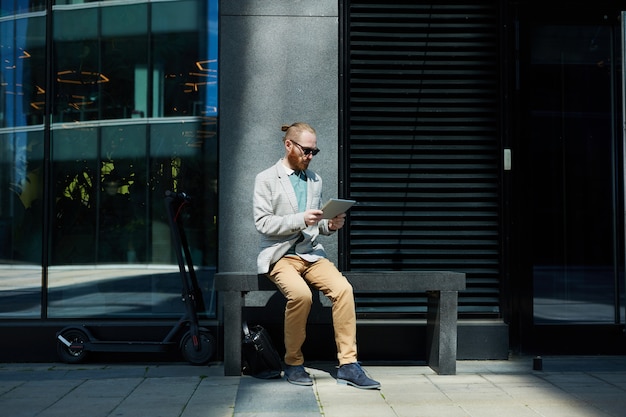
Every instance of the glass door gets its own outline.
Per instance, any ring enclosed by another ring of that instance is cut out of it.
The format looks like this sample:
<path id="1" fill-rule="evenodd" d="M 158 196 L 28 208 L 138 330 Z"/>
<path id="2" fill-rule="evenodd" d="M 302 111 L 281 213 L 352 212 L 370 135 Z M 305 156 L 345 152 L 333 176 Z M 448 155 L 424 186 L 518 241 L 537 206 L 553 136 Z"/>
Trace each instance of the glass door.
<path id="1" fill-rule="evenodd" d="M 530 29 L 529 90 L 529 175 L 526 179 L 530 187 L 529 214 L 533 293 L 533 324 L 615 324 L 624 322 L 624 286 L 623 271 L 624 257 L 623 152 L 621 122 L 621 55 L 620 28 L 618 23 L 577 24 L 538 24 Z"/>

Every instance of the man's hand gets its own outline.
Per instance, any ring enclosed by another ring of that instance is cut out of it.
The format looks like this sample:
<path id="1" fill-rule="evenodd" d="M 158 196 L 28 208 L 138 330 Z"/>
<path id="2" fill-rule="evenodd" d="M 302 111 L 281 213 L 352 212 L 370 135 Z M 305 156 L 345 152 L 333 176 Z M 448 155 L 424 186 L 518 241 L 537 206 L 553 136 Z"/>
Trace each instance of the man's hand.
<path id="1" fill-rule="evenodd" d="M 329 220 L 328 225 L 329 229 L 333 231 L 335 231 L 341 229 L 344 225 L 345 221 L 346 213 L 342 213 Z"/>
<path id="2" fill-rule="evenodd" d="M 322 218 L 323 213 L 321 210 L 317 209 L 309 209 L 311 210 L 306 210 L 304 213 L 304 220 L 306 225 L 309 226 L 317 224 Z"/>

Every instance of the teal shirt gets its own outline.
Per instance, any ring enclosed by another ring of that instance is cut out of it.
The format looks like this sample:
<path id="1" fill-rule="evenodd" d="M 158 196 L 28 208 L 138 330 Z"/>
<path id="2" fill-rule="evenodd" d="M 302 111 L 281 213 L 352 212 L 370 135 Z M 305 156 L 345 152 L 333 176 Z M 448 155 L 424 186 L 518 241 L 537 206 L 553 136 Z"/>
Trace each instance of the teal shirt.
<path id="1" fill-rule="evenodd" d="M 289 177 L 291 183 L 294 189 L 298 202 L 298 208 L 300 212 L 306 211 L 307 189 L 307 180 L 305 172 L 301 171 L 294 171 Z"/>
<path id="2" fill-rule="evenodd" d="M 289 177 L 291 183 L 294 189 L 297 198 L 299 211 L 302 212 L 306 210 L 307 188 L 307 181 L 305 172 L 301 171 L 294 171 Z M 287 254 L 296 254 L 295 248 L 298 243 L 303 240 L 302 235 L 296 242 L 288 251 Z"/>

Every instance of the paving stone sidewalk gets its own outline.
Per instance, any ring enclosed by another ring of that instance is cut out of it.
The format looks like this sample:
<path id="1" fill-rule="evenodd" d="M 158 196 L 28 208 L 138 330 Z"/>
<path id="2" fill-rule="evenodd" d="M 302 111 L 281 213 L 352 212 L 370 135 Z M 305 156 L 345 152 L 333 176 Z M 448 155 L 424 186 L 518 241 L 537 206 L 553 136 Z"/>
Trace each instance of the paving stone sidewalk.
<path id="1" fill-rule="evenodd" d="M 533 371 L 532 358 L 525 357 L 502 361 L 457 361 L 457 375 L 439 376 L 424 364 L 364 363 L 363 367 L 371 376 L 382 383 L 382 389 L 372 391 L 337 385 L 335 380 L 336 368 L 330 363 L 312 363 L 306 365 L 315 380 L 312 388 L 290 385 L 284 379 L 267 381 L 248 377 L 224 377 L 222 363 L 214 363 L 207 366 L 193 366 L 186 363 L 90 363 L 75 365 L 62 364 L 0 363 L 0 415 L 9 417 L 64 417 L 71 416 L 106 417 L 311 417 L 315 416 L 336 417 L 566 417 L 626 417 L 626 356 L 594 357 L 543 357 L 543 371 Z"/>

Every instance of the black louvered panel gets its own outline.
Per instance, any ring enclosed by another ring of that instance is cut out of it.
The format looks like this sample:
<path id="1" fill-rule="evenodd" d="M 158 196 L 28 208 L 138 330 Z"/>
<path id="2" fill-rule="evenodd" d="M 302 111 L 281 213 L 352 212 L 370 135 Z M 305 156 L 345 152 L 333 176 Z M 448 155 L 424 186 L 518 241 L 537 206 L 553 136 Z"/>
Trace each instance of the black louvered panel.
<path id="1" fill-rule="evenodd" d="M 413 269 L 438 269 L 467 272 L 468 289 L 460 294 L 459 311 L 469 313 L 498 314 L 499 300 L 500 251 L 499 238 L 500 209 L 498 121 L 498 69 L 497 2 L 440 1 L 428 3 L 416 1 L 352 1 L 349 8 L 348 137 L 349 196 L 360 203 L 350 210 L 349 265 L 350 270 Z M 425 299 L 421 294 L 392 296 L 359 294 L 356 299 L 360 313 L 419 313 L 425 311 Z"/>

